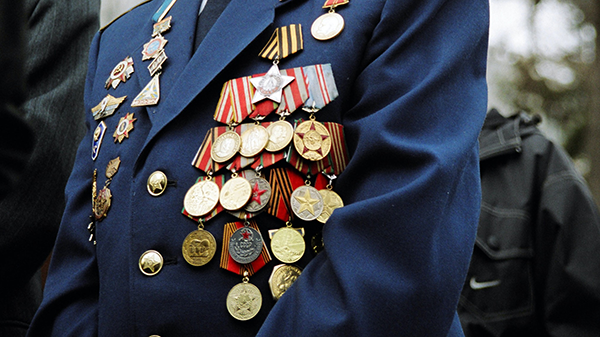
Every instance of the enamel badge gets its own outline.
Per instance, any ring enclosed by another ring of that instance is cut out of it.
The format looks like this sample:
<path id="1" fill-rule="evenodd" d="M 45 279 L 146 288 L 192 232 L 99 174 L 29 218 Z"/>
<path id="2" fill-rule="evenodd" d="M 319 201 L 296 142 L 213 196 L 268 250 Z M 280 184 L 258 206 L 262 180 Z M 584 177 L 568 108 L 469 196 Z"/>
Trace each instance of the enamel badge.
<path id="1" fill-rule="evenodd" d="M 264 76 L 251 78 L 250 81 L 256 90 L 252 100 L 252 105 L 264 99 L 269 99 L 277 103 L 281 103 L 282 92 L 283 88 L 290 84 L 294 79 L 294 77 L 282 75 L 281 74 L 277 65 L 273 64 L 269 70 Z"/>
<path id="2" fill-rule="evenodd" d="M 132 117 L 135 115 L 132 113 L 128 113 L 123 117 L 121 118 L 117 127 L 113 135 L 115 141 L 121 143 L 125 138 L 129 138 L 129 132 L 133 130 L 134 127 L 133 124 L 137 119 Z"/>
<path id="3" fill-rule="evenodd" d="M 116 89 L 118 85 L 122 82 L 126 82 L 134 71 L 133 63 L 133 59 L 128 56 L 124 60 L 120 62 L 114 67 L 105 83 L 105 88 L 109 89 L 112 85 L 113 89 Z"/>
<path id="4" fill-rule="evenodd" d="M 107 127 L 104 121 L 101 121 L 95 130 L 93 135 L 92 152 L 91 156 L 92 160 L 96 160 L 97 156 L 98 156 L 101 143 L 106 132 Z"/>
<path id="5" fill-rule="evenodd" d="M 152 78 L 152 79 L 146 86 L 137 96 L 133 101 L 131 107 L 156 105 L 160 98 L 160 91 L 159 76 L 157 75 Z"/>
<path id="6" fill-rule="evenodd" d="M 113 95 L 108 94 L 99 104 L 91 109 L 94 119 L 98 120 L 112 115 L 119 106 L 126 98 L 128 96 L 123 96 L 118 98 L 111 96 Z"/>

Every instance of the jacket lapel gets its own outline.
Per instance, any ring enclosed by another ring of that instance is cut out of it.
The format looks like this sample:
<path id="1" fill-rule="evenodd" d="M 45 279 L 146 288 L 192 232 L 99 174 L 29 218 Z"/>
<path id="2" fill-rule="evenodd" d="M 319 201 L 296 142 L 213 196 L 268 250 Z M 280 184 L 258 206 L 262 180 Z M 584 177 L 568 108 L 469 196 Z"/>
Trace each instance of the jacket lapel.
<path id="1" fill-rule="evenodd" d="M 179 114 L 183 111 L 186 106 L 239 54 L 260 34 L 273 23 L 276 5 L 280 4 L 275 0 L 232 0 L 220 17 L 215 23 L 189 61 L 184 55 L 179 55 L 169 39 L 166 51 L 174 50 L 172 58 L 181 58 L 181 61 L 175 60 L 166 67 L 164 74 L 171 73 L 173 84 L 169 87 L 163 83 L 163 75 L 161 75 L 161 101 L 156 107 L 148 109 L 151 115 L 155 112 L 152 121 L 152 127 L 140 155 L 160 130 Z M 187 34 L 179 38 L 186 46 L 176 45 L 189 55 L 191 55 L 197 15 L 196 9 L 191 32 L 186 21 Z M 223 44 L 227 43 L 227 48 L 220 49 L 218 53 L 213 50 L 212 46 Z M 182 2 L 189 0 L 177 0 Z M 173 26 L 173 31 L 177 28 Z"/>

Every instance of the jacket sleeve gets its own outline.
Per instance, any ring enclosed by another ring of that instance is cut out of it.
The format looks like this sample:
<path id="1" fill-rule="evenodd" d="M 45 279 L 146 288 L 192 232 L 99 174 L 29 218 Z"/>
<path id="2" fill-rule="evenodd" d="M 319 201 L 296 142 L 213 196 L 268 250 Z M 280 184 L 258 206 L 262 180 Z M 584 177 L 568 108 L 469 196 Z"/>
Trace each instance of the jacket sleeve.
<path id="1" fill-rule="evenodd" d="M 89 240 L 90 233 L 87 229 L 92 211 L 92 184 L 93 176 L 92 165 L 82 165 L 90 161 L 93 130 L 89 130 L 92 119 L 91 113 L 86 113 L 88 131 L 79 147 L 76 158 L 76 163 L 65 189 L 67 204 L 62 222 L 57 237 L 45 289 L 44 299 L 33 320 L 28 336 L 75 336 L 79 337 L 96 336 L 97 332 L 99 280 L 95 246 Z M 97 33 L 90 48 L 88 74 L 84 96 L 90 94 L 96 67 L 96 57 L 101 33 Z M 86 112 L 91 107 L 85 106 Z"/>
<path id="2" fill-rule="evenodd" d="M 337 180 L 335 189 L 344 198 L 345 206 L 335 211 L 324 227 L 324 250 L 306 268 L 296 282 L 276 304 L 259 332 L 259 336 L 323 336 L 327 335 L 378 336 L 434 336 L 461 335 L 455 316 L 457 301 L 466 274 L 475 236 L 480 203 L 480 191 L 477 138 L 485 117 L 487 97 L 485 77 L 488 22 L 488 1 L 387 1 L 363 58 L 363 68 L 353 87 L 353 105 L 343 118 L 351 155 L 350 164 Z"/>
<path id="3" fill-rule="evenodd" d="M 600 218 L 597 207 L 584 180 L 576 171 L 570 159 L 560 148 L 550 145 L 549 173 L 543 184 L 538 217 L 536 238 L 536 259 L 535 281 L 538 286 L 538 301 L 542 303 L 543 321 L 549 336 L 600 336 L 600 327 L 596 318 L 600 316 L 600 264 L 597 258 L 600 254 Z"/>

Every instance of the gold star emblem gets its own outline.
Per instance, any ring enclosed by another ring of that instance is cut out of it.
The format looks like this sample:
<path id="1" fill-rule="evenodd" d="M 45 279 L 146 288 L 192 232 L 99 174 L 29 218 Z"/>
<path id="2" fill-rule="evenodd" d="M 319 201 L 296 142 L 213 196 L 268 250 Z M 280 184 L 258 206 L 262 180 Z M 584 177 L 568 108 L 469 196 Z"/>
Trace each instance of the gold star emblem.
<path id="1" fill-rule="evenodd" d="M 304 196 L 295 196 L 295 198 L 301 205 L 300 210 L 299 208 L 298 213 L 302 213 L 304 210 L 308 210 L 311 214 L 315 215 L 314 209 L 313 205 L 319 202 L 319 200 L 317 199 L 312 199 L 311 197 L 308 189 L 305 189 L 305 191 Z"/>

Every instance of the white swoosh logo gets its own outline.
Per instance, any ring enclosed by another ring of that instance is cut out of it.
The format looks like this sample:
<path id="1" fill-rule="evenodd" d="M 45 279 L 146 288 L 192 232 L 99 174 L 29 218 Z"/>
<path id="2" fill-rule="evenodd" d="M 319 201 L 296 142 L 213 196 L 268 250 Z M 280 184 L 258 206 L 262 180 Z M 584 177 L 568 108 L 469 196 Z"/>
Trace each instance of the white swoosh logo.
<path id="1" fill-rule="evenodd" d="M 477 282 L 474 276 L 470 280 L 469 284 L 470 286 L 473 290 L 477 290 L 494 287 L 499 285 L 501 282 L 500 280 L 496 280 L 483 282 Z"/>

